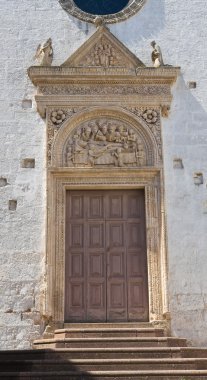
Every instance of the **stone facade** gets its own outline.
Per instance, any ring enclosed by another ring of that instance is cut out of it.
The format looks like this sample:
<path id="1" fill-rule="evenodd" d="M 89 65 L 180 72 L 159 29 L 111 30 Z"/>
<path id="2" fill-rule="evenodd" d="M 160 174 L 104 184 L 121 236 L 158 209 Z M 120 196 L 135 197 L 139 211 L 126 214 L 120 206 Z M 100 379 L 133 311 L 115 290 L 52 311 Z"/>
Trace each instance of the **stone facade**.
<path id="1" fill-rule="evenodd" d="M 46 251 L 46 167 L 52 156 L 49 148 L 53 134 L 71 113 L 76 115 L 77 105 L 67 108 L 63 98 L 60 105 L 50 103 L 47 116 L 47 131 L 49 138 L 46 145 L 46 130 L 45 121 L 37 114 L 35 98 L 36 91 L 27 75 L 27 68 L 34 64 L 32 58 L 39 43 L 52 37 L 54 52 L 53 65 L 59 66 L 86 41 L 96 31 L 93 25 L 83 23 L 67 15 L 56 0 L 45 1 L 35 0 L 30 4 L 25 0 L 19 3 L 14 15 L 15 0 L 0 3 L 2 20 L 1 25 L 2 51 L 1 58 L 1 88 L 2 94 L 0 99 L 1 115 L 0 131 L 1 137 L 0 185 L 1 199 L 1 253 L 0 257 L 1 269 L 1 297 L 0 324 L 1 348 L 28 348 L 33 340 L 41 335 L 50 318 L 47 306 L 48 290 L 47 279 L 50 275 L 51 267 Z M 173 100 L 169 111 L 169 101 L 160 109 L 160 102 L 154 107 L 143 108 L 143 93 L 149 94 L 149 88 L 142 84 L 114 85 L 90 88 L 94 96 L 118 93 L 125 98 L 128 88 L 132 98 L 137 93 L 137 99 L 126 112 L 130 112 L 150 125 L 157 122 L 157 114 L 162 115 L 160 130 L 163 146 L 165 201 L 160 210 L 160 214 L 164 219 L 166 211 L 167 230 L 168 264 L 165 255 L 162 259 L 167 269 L 162 278 L 162 283 L 167 284 L 165 306 L 169 303 L 172 334 L 186 337 L 195 344 L 207 345 L 207 337 L 205 330 L 207 315 L 206 306 L 207 296 L 205 267 L 207 263 L 206 256 L 207 199 L 206 188 L 207 102 L 205 86 L 205 62 L 206 58 L 205 45 L 205 24 L 206 14 L 202 0 L 193 3 L 188 0 L 183 4 L 179 1 L 159 0 L 148 0 L 139 13 L 126 21 L 109 26 L 112 33 L 132 51 L 141 60 L 136 73 L 140 75 L 142 62 L 147 66 L 152 65 L 150 59 L 150 41 L 155 38 L 162 48 L 164 61 L 173 66 L 181 66 L 181 74 L 173 88 Z M 39 94 L 36 98 L 38 111 L 45 118 L 45 104 L 40 99 L 41 94 L 49 96 L 54 93 L 62 96 L 70 94 L 74 97 L 78 94 L 85 102 L 88 84 L 72 83 L 69 87 L 62 83 L 61 94 L 59 85 L 48 86 L 44 84 L 39 89 Z M 159 98 L 161 85 L 163 94 L 171 100 L 170 90 L 164 82 L 158 87 L 155 82 L 151 88 L 152 96 Z M 64 178 L 63 171 L 56 189 L 61 194 Z M 135 60 L 133 53 L 129 58 L 133 69 Z M 192 88 L 188 83 L 196 80 L 197 86 Z M 114 54 L 108 64 L 113 66 Z M 88 54 L 89 61 L 97 56 Z M 157 195 L 148 192 L 151 199 Z M 99 64 L 104 61 L 98 56 Z M 75 54 L 72 59 L 80 59 Z M 106 115 L 101 115 L 101 119 L 105 119 Z M 162 153 L 157 154 L 158 161 Z"/>

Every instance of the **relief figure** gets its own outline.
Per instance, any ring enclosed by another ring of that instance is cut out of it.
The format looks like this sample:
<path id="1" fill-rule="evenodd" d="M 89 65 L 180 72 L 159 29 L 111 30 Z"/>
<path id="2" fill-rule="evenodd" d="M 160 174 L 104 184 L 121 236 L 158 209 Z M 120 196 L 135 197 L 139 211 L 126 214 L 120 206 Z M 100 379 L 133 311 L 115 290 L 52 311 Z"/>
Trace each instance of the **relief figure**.
<path id="1" fill-rule="evenodd" d="M 146 166 L 146 157 L 145 148 L 142 141 L 138 136 L 134 129 L 130 128 L 119 121 L 98 120 L 86 123 L 82 126 L 77 128 L 68 141 L 65 156 L 65 165 L 71 167 L 78 167 L 109 166 L 123 167 L 126 166 Z"/>

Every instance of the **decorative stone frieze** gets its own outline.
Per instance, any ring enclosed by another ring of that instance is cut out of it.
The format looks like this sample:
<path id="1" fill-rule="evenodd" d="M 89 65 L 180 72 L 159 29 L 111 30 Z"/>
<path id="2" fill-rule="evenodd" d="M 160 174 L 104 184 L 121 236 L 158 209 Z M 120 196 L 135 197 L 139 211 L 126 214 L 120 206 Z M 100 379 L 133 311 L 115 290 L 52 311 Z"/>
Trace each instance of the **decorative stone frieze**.
<path id="1" fill-rule="evenodd" d="M 78 84 L 74 84 L 54 86 L 44 86 L 46 87 L 40 86 L 39 89 L 39 94 L 46 95 L 97 95 L 133 95 L 150 96 L 148 95 L 158 96 L 163 95 L 170 96 L 170 87 L 167 85 L 161 85 L 157 84 L 153 85 L 144 85 L 140 84 L 134 85 L 134 82 L 130 83 L 130 85 L 121 85 L 118 81 L 110 85 L 103 83 L 94 85 L 92 84 L 87 86 L 82 84 L 83 83 Z"/>

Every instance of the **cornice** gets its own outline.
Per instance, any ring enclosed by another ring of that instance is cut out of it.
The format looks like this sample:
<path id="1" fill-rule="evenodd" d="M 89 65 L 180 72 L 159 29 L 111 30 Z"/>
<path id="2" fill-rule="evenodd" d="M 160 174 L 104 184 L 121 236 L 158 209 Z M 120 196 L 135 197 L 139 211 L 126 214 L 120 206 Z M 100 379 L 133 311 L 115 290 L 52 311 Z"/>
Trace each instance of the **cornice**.
<path id="1" fill-rule="evenodd" d="M 37 66 L 31 66 L 28 70 L 28 75 L 32 82 L 35 86 L 59 84 L 68 84 L 73 83 L 74 80 L 79 81 L 90 84 L 99 82 L 110 83 L 114 81 L 118 81 L 129 82 L 133 80 L 133 83 L 153 83 L 159 81 L 159 83 L 173 84 L 180 73 L 180 67 L 159 67 L 161 68 L 146 67 L 134 69 L 124 68 L 111 68 L 97 67 L 67 67 L 55 66 L 51 67 Z"/>

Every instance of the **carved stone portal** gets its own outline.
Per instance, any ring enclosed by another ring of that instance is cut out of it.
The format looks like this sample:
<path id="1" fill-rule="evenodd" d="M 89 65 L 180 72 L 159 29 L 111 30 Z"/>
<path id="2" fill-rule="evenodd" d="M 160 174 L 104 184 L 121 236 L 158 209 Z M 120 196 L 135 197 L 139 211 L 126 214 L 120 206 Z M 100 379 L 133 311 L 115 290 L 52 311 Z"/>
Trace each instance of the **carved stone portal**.
<path id="1" fill-rule="evenodd" d="M 131 166 L 133 167 L 146 166 L 146 151 L 142 140 L 131 126 L 123 122 L 117 120 L 102 118 L 83 123 L 83 124 L 73 131 L 66 144 L 65 155 L 65 167 L 82 167 L 105 166 L 113 166 L 118 167 Z"/>
<path id="2" fill-rule="evenodd" d="M 169 313 L 167 282 L 167 262 L 165 222 L 161 117 L 166 117 L 172 100 L 171 87 L 180 72 L 179 68 L 164 66 L 157 68 L 148 68 L 104 27 L 100 27 L 80 48 L 59 67 L 32 67 L 27 71 L 34 85 L 38 87 L 38 93 L 36 97 L 37 109 L 41 116 L 46 119 L 47 137 L 47 246 L 47 262 L 48 268 L 46 298 L 46 313 L 50 316 L 55 326 L 63 326 L 64 320 L 65 284 L 64 280 L 65 268 L 65 233 L 66 229 L 65 202 L 67 190 L 144 189 L 146 210 L 148 276 L 149 296 L 149 322 L 165 323 L 165 316 Z"/>

